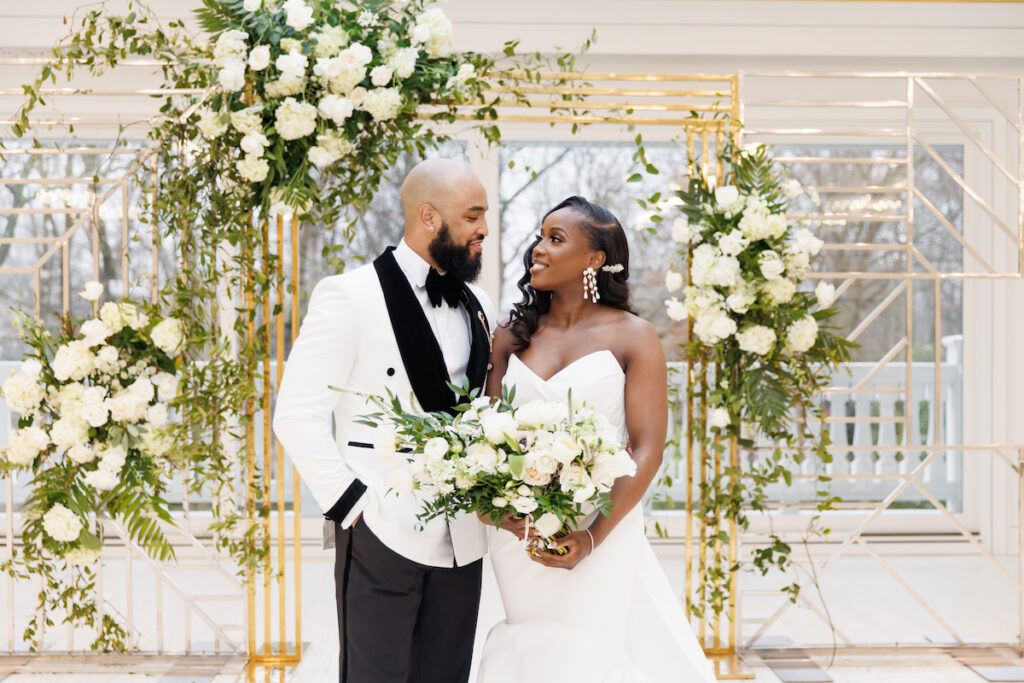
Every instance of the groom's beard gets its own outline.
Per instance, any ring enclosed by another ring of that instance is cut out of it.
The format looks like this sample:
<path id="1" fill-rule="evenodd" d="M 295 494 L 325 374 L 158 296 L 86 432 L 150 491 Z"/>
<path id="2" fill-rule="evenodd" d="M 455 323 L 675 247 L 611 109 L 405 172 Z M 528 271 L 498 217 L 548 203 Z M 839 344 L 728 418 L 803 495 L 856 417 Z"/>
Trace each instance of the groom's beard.
<path id="1" fill-rule="evenodd" d="M 461 245 L 454 242 L 448 224 L 442 221 L 442 226 L 436 237 L 430 244 L 428 248 L 429 254 L 443 271 L 463 282 L 474 282 L 479 275 L 482 265 L 481 255 L 472 254 L 469 244 Z"/>

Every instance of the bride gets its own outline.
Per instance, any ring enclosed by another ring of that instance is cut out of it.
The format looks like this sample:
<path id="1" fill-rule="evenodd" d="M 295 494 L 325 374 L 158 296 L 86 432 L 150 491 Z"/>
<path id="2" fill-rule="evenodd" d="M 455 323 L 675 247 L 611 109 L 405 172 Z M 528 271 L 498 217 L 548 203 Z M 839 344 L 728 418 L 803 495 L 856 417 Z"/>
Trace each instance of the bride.
<path id="1" fill-rule="evenodd" d="M 614 506 L 609 517 L 590 513 L 578 529 L 559 541 L 565 553 L 528 552 L 523 541 L 526 520 L 508 515 L 489 535 L 489 551 L 507 618 L 490 630 L 479 666 L 479 683 L 521 683 L 549 673 L 562 682 L 612 682 L 715 681 L 712 669 L 646 539 L 640 502 L 661 464 L 667 423 L 666 362 L 654 327 L 630 311 L 628 247 L 622 226 L 610 212 L 576 195 L 562 202 L 544 216 L 541 232 L 524 255 L 526 272 L 518 285 L 523 297 L 495 335 L 487 393 L 498 396 L 503 385 L 516 387 L 516 404 L 538 399 L 564 400 L 569 390 L 620 428 L 638 468 L 635 476 L 620 478 L 610 493 Z"/>

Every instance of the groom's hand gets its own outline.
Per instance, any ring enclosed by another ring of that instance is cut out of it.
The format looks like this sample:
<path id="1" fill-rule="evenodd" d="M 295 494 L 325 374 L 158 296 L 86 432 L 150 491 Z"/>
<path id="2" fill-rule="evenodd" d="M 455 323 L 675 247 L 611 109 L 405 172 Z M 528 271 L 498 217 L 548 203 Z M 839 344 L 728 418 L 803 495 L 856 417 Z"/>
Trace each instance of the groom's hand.
<path id="1" fill-rule="evenodd" d="M 590 537 L 586 531 L 575 531 L 557 540 L 556 548 L 564 549 L 565 553 L 560 555 L 549 551 L 541 550 L 529 553 L 531 559 L 545 566 L 570 570 L 576 566 L 591 553 L 592 547 Z"/>

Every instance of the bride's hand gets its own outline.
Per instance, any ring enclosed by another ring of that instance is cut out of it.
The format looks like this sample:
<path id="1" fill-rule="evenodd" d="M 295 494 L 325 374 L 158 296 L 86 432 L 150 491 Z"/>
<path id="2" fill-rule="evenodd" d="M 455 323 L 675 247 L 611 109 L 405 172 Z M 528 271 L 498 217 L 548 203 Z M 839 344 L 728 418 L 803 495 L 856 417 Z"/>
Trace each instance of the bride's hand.
<path id="1" fill-rule="evenodd" d="M 518 515 L 512 512 L 506 512 L 497 526 L 508 531 L 521 540 L 525 538 L 526 522 L 526 518 Z M 489 515 L 485 515 L 478 511 L 479 518 L 486 524 L 494 524 Z M 531 527 L 531 535 L 533 535 L 533 530 Z"/>
<path id="2" fill-rule="evenodd" d="M 584 530 L 579 530 L 555 540 L 555 547 L 565 549 L 565 553 L 560 555 L 550 551 L 539 550 L 529 553 L 532 560 L 549 567 L 571 570 L 592 553 L 591 536 Z"/>

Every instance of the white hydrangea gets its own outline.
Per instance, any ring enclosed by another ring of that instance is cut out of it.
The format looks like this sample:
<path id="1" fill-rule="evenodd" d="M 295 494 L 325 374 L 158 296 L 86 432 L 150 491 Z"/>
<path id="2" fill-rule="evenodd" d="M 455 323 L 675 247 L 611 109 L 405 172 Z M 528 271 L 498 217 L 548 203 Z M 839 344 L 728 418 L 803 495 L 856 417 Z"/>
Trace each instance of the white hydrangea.
<path id="1" fill-rule="evenodd" d="M 322 169 L 354 151 L 355 145 L 344 137 L 340 132 L 332 131 L 326 134 L 317 136 L 318 145 L 311 147 L 308 153 L 309 161 Z"/>
<path id="2" fill-rule="evenodd" d="M 241 178 L 249 182 L 262 182 L 267 176 L 269 172 L 269 163 L 261 157 L 251 154 L 247 154 L 244 158 L 236 161 L 236 168 Z"/>
<path id="3" fill-rule="evenodd" d="M 716 258 L 708 275 L 709 283 L 716 286 L 731 288 L 738 286 L 742 281 L 740 262 L 735 257 L 722 255 Z"/>
<path id="4" fill-rule="evenodd" d="M 698 286 L 705 286 L 710 284 L 710 273 L 715 264 L 716 256 L 717 258 L 716 250 L 711 244 L 703 244 L 693 250 L 690 268 L 690 274 L 692 282 Z"/>
<path id="5" fill-rule="evenodd" d="M 759 268 L 764 278 L 768 280 L 779 278 L 785 270 L 785 265 L 781 257 L 775 251 L 769 250 L 761 253 L 758 258 Z"/>
<path id="6" fill-rule="evenodd" d="M 756 301 L 756 295 L 754 289 L 749 286 L 741 286 L 731 293 L 725 300 L 726 306 L 735 313 L 742 314 L 746 313 L 751 305 Z"/>
<path id="7" fill-rule="evenodd" d="M 25 367 L 26 360 L 19 370 L 13 371 L 2 387 L 2 394 L 8 406 L 12 411 L 24 415 L 35 409 L 43 398 L 45 394 L 44 385 L 40 382 L 38 373 L 26 372 Z M 34 361 L 37 366 L 38 361 Z"/>
<path id="8" fill-rule="evenodd" d="M 787 331 L 786 338 L 788 346 L 792 351 L 799 353 L 805 352 L 814 346 L 817 338 L 819 328 L 816 320 L 810 316 L 805 316 L 791 325 Z"/>
<path id="9" fill-rule="evenodd" d="M 835 286 L 824 281 L 820 281 L 814 291 L 818 303 L 821 308 L 829 308 L 836 299 L 836 291 Z"/>
<path id="10" fill-rule="evenodd" d="M 805 278 L 810 268 L 810 256 L 808 252 L 795 247 L 788 247 L 784 253 L 784 257 L 787 273 L 796 280 L 801 280 Z"/>
<path id="11" fill-rule="evenodd" d="M 152 457 L 162 457 L 170 450 L 173 445 L 173 441 L 165 429 L 150 429 L 143 433 L 139 449 Z"/>
<path id="12" fill-rule="evenodd" d="M 355 109 L 355 106 L 349 98 L 331 94 L 333 95 L 324 95 L 317 107 L 317 111 L 326 119 L 333 122 L 339 126 L 345 122 Z"/>
<path id="13" fill-rule="evenodd" d="M 302 0 L 287 0 L 282 7 L 286 14 L 286 24 L 290 27 L 297 31 L 303 31 L 313 23 L 313 8 L 309 6 Z"/>
<path id="14" fill-rule="evenodd" d="M 795 294 L 796 290 L 796 284 L 787 278 L 780 278 L 770 280 L 764 284 L 763 289 L 770 303 L 777 305 L 785 304 L 790 302 Z"/>
<path id="15" fill-rule="evenodd" d="M 439 7 L 431 7 L 418 16 L 414 25 L 411 38 L 415 44 L 423 44 L 428 55 L 435 58 L 447 56 L 451 51 L 451 42 L 453 31 L 452 23 Z"/>
<path id="16" fill-rule="evenodd" d="M 708 345 L 714 345 L 735 334 L 737 327 L 736 323 L 721 306 L 712 306 L 699 311 L 695 318 L 693 329 L 696 336 L 704 343 Z"/>
<path id="17" fill-rule="evenodd" d="M 348 44 L 349 38 L 348 34 L 341 27 L 335 26 L 326 26 L 318 32 L 311 33 L 311 37 L 316 41 L 313 47 L 313 52 L 316 57 L 330 57 L 336 55 Z"/>
<path id="18" fill-rule="evenodd" d="M 117 485 L 118 481 L 116 474 L 102 467 L 100 467 L 95 470 L 86 473 L 83 479 L 84 483 L 100 490 L 111 490 Z"/>
<path id="19" fill-rule="evenodd" d="M 247 51 L 247 44 L 248 34 L 243 31 L 235 29 L 231 29 L 220 34 L 215 44 L 213 53 L 216 63 L 223 66 L 228 61 L 240 58 Z"/>
<path id="20" fill-rule="evenodd" d="M 218 73 L 218 81 L 222 88 L 229 92 L 235 92 L 241 90 L 245 84 L 245 71 L 246 63 L 241 59 L 230 59 L 225 62 Z"/>
<path id="21" fill-rule="evenodd" d="M 45 449 L 50 445 L 50 438 L 43 429 L 35 425 L 31 425 L 11 432 L 6 452 L 7 460 L 12 464 L 22 466 L 27 465 Z"/>
<path id="22" fill-rule="evenodd" d="M 107 302 L 100 308 L 100 318 L 111 332 L 111 335 L 121 331 L 126 324 L 122 315 L 120 306 L 114 302 Z"/>
<path id="23" fill-rule="evenodd" d="M 182 322 L 175 318 L 168 317 L 163 320 L 154 327 L 151 332 L 151 337 L 154 344 L 159 348 L 169 355 L 173 356 L 179 352 L 184 341 L 184 332 Z"/>
<path id="24" fill-rule="evenodd" d="M 136 330 L 141 331 L 146 327 L 149 321 L 148 315 L 140 308 L 134 304 L 128 302 L 124 302 L 119 305 L 120 314 L 124 324 Z"/>
<path id="25" fill-rule="evenodd" d="M 280 55 L 275 61 L 275 65 L 281 73 L 281 78 L 287 80 L 304 78 L 308 64 L 308 58 L 297 49 L 294 49 L 287 53 Z"/>
<path id="26" fill-rule="evenodd" d="M 237 130 L 244 135 L 262 130 L 262 113 L 263 109 L 262 105 L 254 105 L 243 109 L 232 112 L 229 116 L 231 125 Z"/>
<path id="27" fill-rule="evenodd" d="M 59 450 L 66 451 L 76 446 L 85 445 L 88 441 L 88 434 L 89 426 L 87 422 L 76 415 L 68 415 L 55 420 L 50 429 L 50 437 Z"/>
<path id="28" fill-rule="evenodd" d="M 54 357 L 52 365 L 55 378 L 59 381 L 73 380 L 78 381 L 89 375 L 95 368 L 95 360 L 93 354 L 84 340 L 73 340 L 59 347 Z"/>
<path id="29" fill-rule="evenodd" d="M 366 111 L 377 121 L 383 121 L 392 119 L 398 114 L 402 107 L 402 100 L 400 91 L 396 88 L 375 88 L 367 91 L 362 103 L 361 108 Z"/>
<path id="30" fill-rule="evenodd" d="M 267 97 L 271 99 L 278 99 L 285 97 L 301 94 L 305 90 L 306 84 L 306 80 L 302 78 L 283 79 L 267 82 L 264 87 L 264 91 Z"/>
<path id="31" fill-rule="evenodd" d="M 97 549 L 90 549 L 82 547 L 69 549 L 64 555 L 65 561 L 72 565 L 83 566 L 93 565 L 99 558 L 101 554 L 101 550 Z M 252 0 L 246 0 L 247 3 Z"/>
<path id="32" fill-rule="evenodd" d="M 395 73 L 399 78 L 403 79 L 407 78 L 413 74 L 416 66 L 419 50 L 415 47 L 405 47 L 397 50 L 389 60 L 387 64 L 393 68 Z"/>
<path id="33" fill-rule="evenodd" d="M 776 239 L 782 238 L 787 229 L 787 226 L 784 215 L 778 214 L 771 214 L 767 216 L 765 224 L 765 230 L 769 237 Z"/>
<path id="34" fill-rule="evenodd" d="M 198 110 L 199 120 L 197 126 L 202 136 L 208 140 L 212 140 L 218 137 L 227 131 L 228 127 L 228 118 L 220 112 L 205 107 Z"/>
<path id="35" fill-rule="evenodd" d="M 109 345 L 103 345 L 95 352 L 95 367 L 97 371 L 106 374 L 112 374 L 117 368 L 117 364 L 119 359 L 117 348 Z"/>
<path id="36" fill-rule="evenodd" d="M 666 289 L 670 292 L 674 292 L 679 290 L 683 287 L 684 279 L 682 273 L 670 270 L 666 272 L 665 279 L 665 283 Z"/>
<path id="37" fill-rule="evenodd" d="M 42 516 L 42 523 L 45 533 L 58 542 L 69 542 L 77 540 L 83 527 L 82 522 L 76 514 L 60 503 L 56 503 Z"/>
<path id="38" fill-rule="evenodd" d="M 99 449 L 97 453 L 99 457 L 99 468 L 116 475 L 121 471 L 126 461 L 128 453 L 126 449 L 121 445 L 111 446 L 107 446 Z"/>
<path id="39" fill-rule="evenodd" d="M 293 140 L 302 138 L 310 134 L 315 130 L 317 109 L 311 104 L 289 97 L 284 100 L 282 105 L 278 107 L 275 113 L 276 129 L 279 135 L 286 140 Z"/>
<path id="40" fill-rule="evenodd" d="M 749 353 L 754 353 L 760 355 L 766 355 L 771 351 L 775 344 L 777 338 L 775 332 L 770 328 L 760 325 L 754 325 L 740 332 L 736 335 L 737 341 L 741 350 Z"/>

